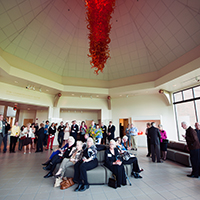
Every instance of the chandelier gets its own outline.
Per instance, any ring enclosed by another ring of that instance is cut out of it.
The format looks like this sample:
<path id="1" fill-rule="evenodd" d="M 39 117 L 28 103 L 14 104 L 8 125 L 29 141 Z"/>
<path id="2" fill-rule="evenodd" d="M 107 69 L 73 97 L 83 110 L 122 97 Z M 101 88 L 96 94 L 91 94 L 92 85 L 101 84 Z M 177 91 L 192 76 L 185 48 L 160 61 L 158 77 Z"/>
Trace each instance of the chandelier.
<path id="1" fill-rule="evenodd" d="M 87 8 L 86 14 L 87 28 L 89 29 L 89 33 L 88 38 L 90 42 L 89 50 L 89 54 L 88 55 L 91 59 L 90 63 L 92 67 L 90 68 L 95 68 L 94 73 L 99 74 L 99 70 L 102 73 L 105 66 L 107 59 L 110 58 L 110 53 L 109 46 L 108 46 L 111 40 L 110 39 L 109 35 L 111 28 L 111 26 L 110 21 L 112 17 L 111 14 L 113 13 L 115 6 L 115 1 L 117 0 L 85 0 L 86 4 L 86 10 Z"/>

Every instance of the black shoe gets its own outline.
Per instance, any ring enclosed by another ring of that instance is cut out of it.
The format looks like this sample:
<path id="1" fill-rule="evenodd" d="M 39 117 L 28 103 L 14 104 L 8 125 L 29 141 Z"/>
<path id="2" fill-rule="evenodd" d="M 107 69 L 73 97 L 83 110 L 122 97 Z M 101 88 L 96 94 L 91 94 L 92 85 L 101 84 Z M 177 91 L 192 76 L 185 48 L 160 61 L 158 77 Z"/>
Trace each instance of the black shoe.
<path id="1" fill-rule="evenodd" d="M 83 185 L 84 184 L 79 184 L 75 190 L 74 189 L 75 192 L 80 191 L 80 190 Z"/>
<path id="2" fill-rule="evenodd" d="M 130 174 L 134 176 L 134 178 L 138 179 L 136 178 L 141 178 L 143 177 L 138 174 L 138 173 L 133 172 Z"/>
<path id="3" fill-rule="evenodd" d="M 163 163 L 163 161 L 157 161 L 157 163 Z"/>
<path id="4" fill-rule="evenodd" d="M 197 178 L 199 177 L 191 174 L 189 175 L 186 176 L 188 177 L 193 178 Z"/>
<path id="5" fill-rule="evenodd" d="M 50 160 L 48 160 L 48 161 L 42 164 L 43 165 L 49 165 L 50 164 Z"/>
<path id="6" fill-rule="evenodd" d="M 150 154 L 147 154 L 146 157 L 150 157 Z"/>
<path id="7" fill-rule="evenodd" d="M 6 151 L 3 151 L 3 153 L 6 153 Z"/>
<path id="8" fill-rule="evenodd" d="M 35 151 L 35 153 L 41 152 L 39 151 Z"/>
<path id="9" fill-rule="evenodd" d="M 52 148 L 51 150 L 53 150 Z"/>
<path id="10" fill-rule="evenodd" d="M 53 175 L 50 171 L 48 174 L 44 176 L 44 178 L 48 178 L 53 176 Z"/>
<path id="11" fill-rule="evenodd" d="M 54 175 L 55 178 L 57 178 L 61 177 L 61 174 L 57 175 Z"/>
<path id="12" fill-rule="evenodd" d="M 43 167 L 43 169 L 49 171 L 47 170 L 51 170 L 52 165 L 50 164 L 45 167 Z"/>
<path id="13" fill-rule="evenodd" d="M 82 185 L 82 186 L 79 191 L 82 191 L 80 192 L 87 190 L 89 187 L 89 185 Z"/>

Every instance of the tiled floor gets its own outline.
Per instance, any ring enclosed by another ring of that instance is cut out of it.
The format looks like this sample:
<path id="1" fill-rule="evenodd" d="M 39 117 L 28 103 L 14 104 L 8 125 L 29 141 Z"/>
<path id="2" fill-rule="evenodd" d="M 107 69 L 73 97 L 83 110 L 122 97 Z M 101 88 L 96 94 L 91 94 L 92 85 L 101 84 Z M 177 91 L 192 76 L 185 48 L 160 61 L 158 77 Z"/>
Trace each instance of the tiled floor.
<path id="1" fill-rule="evenodd" d="M 146 153 L 146 148 L 139 148 L 138 152 L 139 166 L 145 170 L 141 174 L 144 179 L 138 179 L 130 178 L 132 186 L 127 185 L 117 189 L 112 189 L 106 185 L 92 186 L 84 192 L 74 192 L 75 185 L 65 190 L 61 190 L 58 188 L 53 188 L 54 178 L 44 179 L 43 176 L 47 173 L 42 168 L 41 163 L 45 161 L 51 152 L 36 153 L 28 154 L 25 155 L 20 152 L 13 154 L 8 153 L 4 154 L 0 153 L 0 200 L 18 200 L 16 199 L 25 200 L 33 200 L 31 199 L 39 200 L 39 199 L 43 200 L 50 199 L 48 200 L 65 199 L 75 199 L 88 200 L 93 199 L 97 200 L 112 199 L 128 199 L 132 200 L 137 199 L 143 200 L 150 199 L 162 200 L 163 199 L 183 199 L 187 200 L 194 199 L 200 199 L 200 179 L 192 179 L 185 176 L 191 172 L 191 168 L 188 168 L 170 161 L 161 164 L 159 163 L 152 163 L 150 159 L 145 157 Z"/>

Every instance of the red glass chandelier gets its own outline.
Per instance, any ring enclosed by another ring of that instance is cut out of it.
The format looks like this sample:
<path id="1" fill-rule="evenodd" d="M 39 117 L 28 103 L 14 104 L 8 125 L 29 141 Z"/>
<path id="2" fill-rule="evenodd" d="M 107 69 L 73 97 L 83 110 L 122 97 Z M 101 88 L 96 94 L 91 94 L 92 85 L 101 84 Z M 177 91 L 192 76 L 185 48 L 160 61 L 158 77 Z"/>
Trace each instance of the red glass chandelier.
<path id="1" fill-rule="evenodd" d="M 90 41 L 89 53 L 88 56 L 92 58 L 91 59 L 90 63 L 95 70 L 94 72 L 98 75 L 99 71 L 103 72 L 107 59 L 110 58 L 110 53 L 109 46 L 108 46 L 111 40 L 110 39 L 109 35 L 111 28 L 111 26 L 110 21 L 112 17 L 111 15 L 114 10 L 115 6 L 115 1 L 117 0 L 85 0 L 86 4 L 87 11 L 86 12 L 87 15 L 86 19 L 88 24 L 87 27 L 89 29 L 89 33 L 88 38 Z"/>

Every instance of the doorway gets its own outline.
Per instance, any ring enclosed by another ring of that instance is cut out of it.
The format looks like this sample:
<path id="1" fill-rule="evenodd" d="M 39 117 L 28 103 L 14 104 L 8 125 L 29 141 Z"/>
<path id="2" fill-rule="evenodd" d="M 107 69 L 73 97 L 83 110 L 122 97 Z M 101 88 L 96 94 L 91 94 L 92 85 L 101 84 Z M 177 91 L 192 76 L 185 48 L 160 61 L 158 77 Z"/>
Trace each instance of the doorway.
<path id="1" fill-rule="evenodd" d="M 130 120 L 130 118 L 122 118 L 124 119 L 119 119 L 119 127 L 120 133 L 119 134 L 121 138 L 125 135 L 127 134 L 125 132 Z"/>

